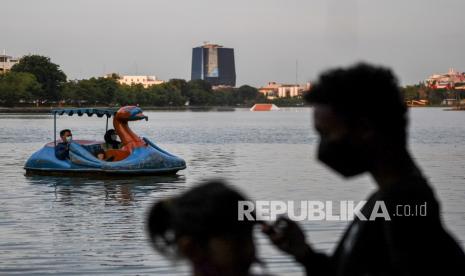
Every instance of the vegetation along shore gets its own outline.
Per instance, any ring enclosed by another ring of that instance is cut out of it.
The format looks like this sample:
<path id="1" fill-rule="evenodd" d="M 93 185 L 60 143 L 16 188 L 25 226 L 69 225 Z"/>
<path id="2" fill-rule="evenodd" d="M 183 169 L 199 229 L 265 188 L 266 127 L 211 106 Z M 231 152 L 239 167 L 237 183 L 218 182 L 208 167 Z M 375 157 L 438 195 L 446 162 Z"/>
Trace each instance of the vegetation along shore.
<path id="1" fill-rule="evenodd" d="M 29 55 L 24 57 L 12 67 L 10 72 L 0 75 L 0 108 L 0 112 L 5 113 L 19 112 L 34 113 L 48 113 L 50 108 L 59 106 L 64 107 L 95 106 L 106 107 L 128 105 L 140 105 L 146 109 L 161 110 L 194 110 L 211 109 L 217 107 L 249 107 L 258 102 L 263 103 L 272 103 L 282 107 L 303 106 L 305 101 L 300 97 L 268 99 L 254 87 L 246 85 L 235 88 L 231 87 L 213 88 L 208 82 L 201 80 L 172 79 L 164 83 L 146 87 L 139 84 L 131 85 L 121 84 L 117 81 L 119 77 L 116 73 L 109 76 L 78 80 L 68 80 L 66 75 L 57 64 L 51 62 L 50 58 L 38 55 Z M 422 100 L 426 106 L 437 106 L 442 104 L 446 98 L 454 97 L 453 92 L 431 89 L 422 83 L 401 88 L 406 100 L 411 102 Z M 376 88 L 372 91 L 376 94 Z"/>

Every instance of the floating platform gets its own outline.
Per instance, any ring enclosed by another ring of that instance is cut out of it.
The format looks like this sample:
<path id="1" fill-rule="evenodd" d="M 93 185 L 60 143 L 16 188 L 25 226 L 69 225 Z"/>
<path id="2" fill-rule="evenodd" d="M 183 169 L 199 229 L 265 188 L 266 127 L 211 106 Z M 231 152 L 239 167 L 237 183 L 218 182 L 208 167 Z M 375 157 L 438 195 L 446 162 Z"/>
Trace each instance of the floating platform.
<path id="1" fill-rule="evenodd" d="M 255 104 L 251 109 L 250 107 L 250 111 L 277 111 L 281 109 L 274 104 Z"/>

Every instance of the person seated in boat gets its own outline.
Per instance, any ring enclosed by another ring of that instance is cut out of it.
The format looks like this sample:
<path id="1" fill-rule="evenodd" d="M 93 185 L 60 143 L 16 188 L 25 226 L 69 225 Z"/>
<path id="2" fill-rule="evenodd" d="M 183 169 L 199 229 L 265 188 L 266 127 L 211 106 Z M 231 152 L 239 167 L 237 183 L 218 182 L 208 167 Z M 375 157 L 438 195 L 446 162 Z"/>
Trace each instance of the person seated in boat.
<path id="1" fill-rule="evenodd" d="M 105 151 L 103 149 L 99 150 L 96 154 L 96 157 L 100 160 L 105 160 Z"/>
<path id="2" fill-rule="evenodd" d="M 104 136 L 105 144 L 103 145 L 105 149 L 119 149 L 121 146 L 121 142 L 117 140 L 117 136 L 118 137 L 115 130 L 113 129 L 109 129 L 105 134 Z"/>
<path id="3" fill-rule="evenodd" d="M 113 156 L 107 157 L 107 156 L 106 152 L 102 149 L 101 149 L 97 151 L 96 156 L 99 160 L 110 162 L 114 160 L 114 157 Z"/>
<path id="4" fill-rule="evenodd" d="M 178 196 L 162 200 L 154 204 L 149 212 L 146 224 L 149 238 L 156 251 L 168 257 L 183 258 L 188 260 L 192 269 L 192 275 L 204 276 L 209 275 L 230 275 L 241 276 L 250 275 L 250 269 L 253 263 L 257 262 L 255 246 L 253 235 L 254 221 L 246 220 L 238 220 L 238 202 L 246 200 L 244 196 L 229 186 L 219 181 L 209 181 L 194 187 Z"/>
<path id="5" fill-rule="evenodd" d="M 62 142 L 58 143 L 55 147 L 55 155 L 57 159 L 64 160 L 69 159 L 69 146 L 72 140 L 72 135 L 71 130 L 67 129 L 64 129 L 60 131 L 60 136 L 62 140 Z"/>

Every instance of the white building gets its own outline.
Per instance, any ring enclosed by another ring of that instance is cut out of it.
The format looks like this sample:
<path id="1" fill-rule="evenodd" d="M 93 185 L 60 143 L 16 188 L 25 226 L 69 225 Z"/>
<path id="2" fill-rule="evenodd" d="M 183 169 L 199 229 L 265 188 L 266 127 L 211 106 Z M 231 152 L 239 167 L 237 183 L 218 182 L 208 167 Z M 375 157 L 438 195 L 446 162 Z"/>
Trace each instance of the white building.
<path id="1" fill-rule="evenodd" d="M 310 83 L 304 84 L 306 85 L 292 84 L 282 84 L 275 82 L 270 82 L 265 86 L 259 88 L 259 92 L 263 94 L 269 99 L 288 97 L 293 97 L 302 96 L 302 94 L 306 91 L 310 89 Z"/>
<path id="2" fill-rule="evenodd" d="M 6 55 L 2 54 L 4 55 L 0 55 L 0 74 L 5 73 L 11 70 L 11 67 L 19 62 L 19 60 L 10 56 Z"/>
<path id="3" fill-rule="evenodd" d="M 121 84 L 130 85 L 134 85 L 141 84 L 145 88 L 155 85 L 161 84 L 166 82 L 162 80 L 158 80 L 155 76 L 139 75 L 119 75 L 120 78 L 117 81 Z M 110 74 L 105 76 L 107 77 L 111 77 L 112 75 Z"/>

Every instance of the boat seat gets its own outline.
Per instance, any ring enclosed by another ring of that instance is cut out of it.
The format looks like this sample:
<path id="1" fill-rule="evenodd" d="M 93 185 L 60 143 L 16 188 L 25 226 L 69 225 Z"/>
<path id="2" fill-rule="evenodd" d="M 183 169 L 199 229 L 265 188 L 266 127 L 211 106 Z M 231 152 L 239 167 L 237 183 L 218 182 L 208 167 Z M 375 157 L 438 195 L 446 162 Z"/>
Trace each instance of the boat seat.
<path id="1" fill-rule="evenodd" d="M 100 143 L 96 143 L 98 144 L 94 144 L 82 145 L 80 145 L 92 154 L 92 155 L 96 156 L 98 152 L 102 151 L 103 149 Z"/>
<path id="2" fill-rule="evenodd" d="M 120 161 L 126 159 L 130 154 L 130 152 L 125 150 L 114 149 L 110 149 L 105 152 L 105 157 L 107 160 L 110 159 L 113 161 Z"/>

